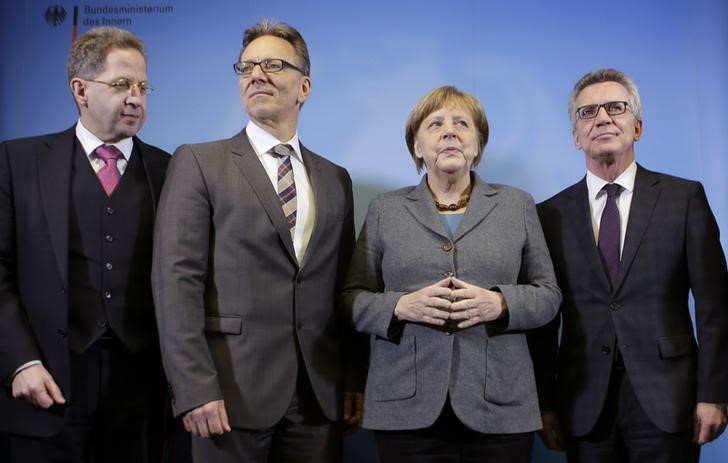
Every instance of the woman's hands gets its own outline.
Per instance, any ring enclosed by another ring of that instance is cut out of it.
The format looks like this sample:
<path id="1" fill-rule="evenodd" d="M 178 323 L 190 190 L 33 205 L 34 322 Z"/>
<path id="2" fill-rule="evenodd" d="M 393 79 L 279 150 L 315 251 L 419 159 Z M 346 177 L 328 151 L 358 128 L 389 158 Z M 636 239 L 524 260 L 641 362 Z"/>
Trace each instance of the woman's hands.
<path id="1" fill-rule="evenodd" d="M 465 282 L 452 276 L 452 285 L 451 300 L 453 301 L 450 307 L 451 312 L 449 317 L 453 320 L 462 320 L 457 327 L 461 329 L 466 328 L 482 322 L 492 321 L 504 317 L 507 313 L 507 305 L 504 296 L 499 292 L 486 289 Z"/>
<path id="2" fill-rule="evenodd" d="M 447 277 L 434 284 L 404 295 L 398 301 L 394 310 L 394 315 L 400 320 L 442 326 L 449 320 L 460 321 L 457 326 L 462 329 L 484 322 L 495 320 L 504 317 L 507 313 L 507 307 L 505 299 L 500 292 L 488 290 L 465 282 L 454 277 Z"/>

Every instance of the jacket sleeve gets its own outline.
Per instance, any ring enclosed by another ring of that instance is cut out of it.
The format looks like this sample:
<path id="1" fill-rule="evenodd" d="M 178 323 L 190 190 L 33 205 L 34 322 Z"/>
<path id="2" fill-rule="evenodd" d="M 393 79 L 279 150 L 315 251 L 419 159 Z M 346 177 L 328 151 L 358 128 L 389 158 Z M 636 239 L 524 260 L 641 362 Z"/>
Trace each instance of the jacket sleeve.
<path id="1" fill-rule="evenodd" d="M 506 329 L 510 331 L 532 329 L 544 325 L 553 319 L 557 312 L 561 299 L 561 293 L 557 285 L 552 263 L 537 214 L 535 205 L 530 195 L 526 195 L 522 205 L 524 225 L 526 234 L 525 241 L 521 256 L 521 262 L 517 285 L 497 285 L 506 300 L 508 308 L 508 323 Z"/>
<path id="2" fill-rule="evenodd" d="M 695 303 L 695 318 L 698 343 L 697 402 L 728 403 L 728 330 L 728 274 L 725 257 L 720 241 L 718 225 L 711 211 L 702 185 L 696 182 L 690 196 L 686 221 L 686 252 L 688 276 Z"/>
<path id="3" fill-rule="evenodd" d="M 20 366 L 30 361 L 42 359 L 41 354 L 21 300 L 19 295 L 17 279 L 17 251 L 16 222 L 14 200 L 14 190 L 8 142 L 0 144 L 0 385 L 9 385 L 13 373 Z"/>
<path id="4" fill-rule="evenodd" d="M 156 316 L 159 330 L 161 350 L 165 370 L 170 384 L 174 413 L 178 415 L 203 404 L 223 398 L 215 365 L 205 337 L 205 308 L 204 297 L 208 273 L 212 205 L 199 162 L 189 145 L 183 145 L 177 149 L 170 163 L 160 200 L 155 228 L 152 280 Z"/>
<path id="5" fill-rule="evenodd" d="M 381 202 L 380 198 L 376 198 L 370 203 L 365 221 L 355 247 L 343 293 L 345 313 L 358 331 L 390 339 L 398 337 L 401 331 L 400 322 L 394 318 L 394 309 L 403 292 L 385 291 L 385 287 L 382 273 L 382 261 L 383 257 L 382 240 L 380 236 Z"/>

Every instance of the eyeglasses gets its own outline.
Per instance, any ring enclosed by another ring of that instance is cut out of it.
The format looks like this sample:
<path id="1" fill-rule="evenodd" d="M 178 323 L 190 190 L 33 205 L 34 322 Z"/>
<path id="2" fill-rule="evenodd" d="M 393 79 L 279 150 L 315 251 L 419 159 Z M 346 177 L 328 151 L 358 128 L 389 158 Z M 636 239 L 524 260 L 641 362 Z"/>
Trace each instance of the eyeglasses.
<path id="1" fill-rule="evenodd" d="M 146 95 L 150 93 L 154 90 L 147 82 L 132 82 L 128 79 L 124 78 L 121 78 L 113 82 L 108 82 L 90 79 L 83 79 L 91 82 L 100 83 L 108 86 L 119 92 L 129 92 L 133 87 L 137 87 L 141 95 Z"/>
<path id="2" fill-rule="evenodd" d="M 627 111 L 629 104 L 625 101 L 612 101 L 607 103 L 586 105 L 576 109 L 576 114 L 578 118 L 583 120 L 596 118 L 601 107 L 604 107 L 606 113 L 611 116 L 621 115 Z"/>
<path id="3" fill-rule="evenodd" d="M 251 75 L 256 65 L 260 65 L 262 71 L 266 73 L 274 73 L 282 71 L 285 68 L 291 68 L 305 75 L 304 71 L 298 67 L 282 59 L 273 58 L 260 61 L 242 61 L 233 64 L 233 68 L 236 74 L 244 76 L 248 76 Z"/>

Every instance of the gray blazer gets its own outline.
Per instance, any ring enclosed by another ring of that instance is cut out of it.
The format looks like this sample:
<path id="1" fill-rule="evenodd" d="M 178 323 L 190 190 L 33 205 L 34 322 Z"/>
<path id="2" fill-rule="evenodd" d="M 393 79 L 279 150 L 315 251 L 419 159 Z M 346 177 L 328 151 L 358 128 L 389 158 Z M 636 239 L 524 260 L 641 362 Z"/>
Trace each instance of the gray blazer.
<path id="1" fill-rule="evenodd" d="M 370 365 L 365 394 L 363 427 L 380 430 L 416 429 L 432 425 L 439 415 L 448 396 L 458 418 L 471 429 L 485 433 L 512 433 L 533 431 L 542 427 L 532 366 L 524 331 L 547 323 L 556 314 L 561 298 L 532 197 L 526 193 L 511 187 L 484 183 L 473 172 L 474 184 L 469 205 L 461 223 L 451 238 L 441 221 L 424 178 L 418 186 L 405 188 L 378 196 L 371 202 L 366 220 L 356 246 L 344 293 L 347 312 L 358 330 L 370 334 L 371 344 Z M 507 302 L 510 314 L 505 319 L 478 325 L 449 335 L 441 329 L 429 325 L 400 322 L 393 318 L 394 306 L 402 295 L 439 281 L 445 272 L 452 272 L 466 282 L 501 291 Z"/>
<path id="2" fill-rule="evenodd" d="M 285 414 L 295 387 L 298 368 L 305 368 L 323 412 L 331 421 L 339 418 L 342 407 L 343 375 L 342 338 L 339 315 L 335 307 L 335 296 L 340 288 L 354 242 L 351 180 L 346 170 L 302 147 L 303 157 L 315 199 L 316 219 L 306 254 L 300 266 L 296 260 L 291 236 L 276 192 L 243 130 L 231 139 L 179 147 L 173 156 L 160 204 L 155 239 L 152 279 L 164 364 L 173 395 L 173 405 L 176 416 L 209 401 L 224 399 L 232 427 L 255 429 L 271 426 Z M 304 362 L 298 362 L 298 350 Z"/>

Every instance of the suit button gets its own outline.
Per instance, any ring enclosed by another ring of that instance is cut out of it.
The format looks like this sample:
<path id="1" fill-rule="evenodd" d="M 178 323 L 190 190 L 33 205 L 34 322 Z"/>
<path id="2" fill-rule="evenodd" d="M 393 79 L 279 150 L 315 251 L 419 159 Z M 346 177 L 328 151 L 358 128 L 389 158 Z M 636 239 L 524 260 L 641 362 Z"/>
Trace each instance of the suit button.
<path id="1" fill-rule="evenodd" d="M 104 298 L 107 299 L 111 299 L 112 297 L 112 295 L 110 291 L 105 291 L 103 294 Z"/>
<path id="2" fill-rule="evenodd" d="M 609 346 L 605 345 L 604 344 L 601 348 L 601 352 L 605 355 L 609 355 L 611 353 L 611 349 Z"/>
<path id="3" fill-rule="evenodd" d="M 105 237 L 105 241 L 108 242 L 112 242 L 114 241 L 114 237 L 111 235 L 107 234 Z"/>
<path id="4" fill-rule="evenodd" d="M 66 287 L 62 287 L 61 290 L 61 294 L 65 295 L 67 293 L 67 289 Z"/>
<path id="5" fill-rule="evenodd" d="M 63 328 L 59 328 L 57 331 L 57 333 L 60 337 L 65 338 L 67 335 L 67 330 Z"/>
<path id="6" fill-rule="evenodd" d="M 97 326 L 100 328 L 105 328 L 109 325 L 108 324 L 105 320 L 102 320 L 97 322 Z"/>
<path id="7" fill-rule="evenodd" d="M 105 213 L 110 215 L 114 214 L 115 211 L 114 210 L 112 207 L 106 207 L 105 209 Z"/>
<path id="8" fill-rule="evenodd" d="M 453 248 L 453 247 L 452 243 L 449 242 L 442 245 L 442 250 L 446 252 L 450 252 Z"/>
<path id="9" fill-rule="evenodd" d="M 298 321 L 296 325 L 298 330 L 301 330 L 303 327 L 303 323 Z"/>
<path id="10" fill-rule="evenodd" d="M 105 262 L 104 268 L 109 271 L 113 269 L 113 264 L 109 262 L 107 262 L 106 264 Z"/>
<path id="11" fill-rule="evenodd" d="M 621 309 L 621 305 L 615 302 L 611 302 L 609 306 L 611 310 L 616 311 L 620 310 Z"/>

